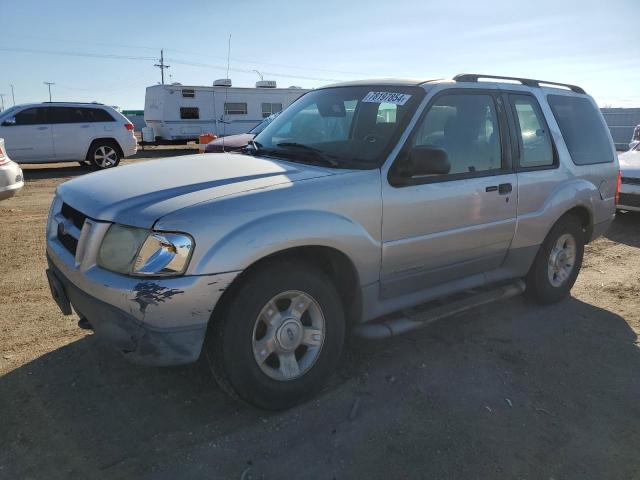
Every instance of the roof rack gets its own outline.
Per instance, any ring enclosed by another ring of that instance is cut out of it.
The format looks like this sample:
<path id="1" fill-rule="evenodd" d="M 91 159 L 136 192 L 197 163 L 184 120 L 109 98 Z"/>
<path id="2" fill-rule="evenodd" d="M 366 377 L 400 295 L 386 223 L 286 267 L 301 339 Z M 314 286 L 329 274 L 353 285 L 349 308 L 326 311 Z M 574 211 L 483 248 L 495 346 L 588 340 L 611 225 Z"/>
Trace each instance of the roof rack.
<path id="1" fill-rule="evenodd" d="M 97 102 L 80 102 L 60 101 L 51 101 L 49 102 L 45 101 L 40 103 L 51 104 L 49 103 L 54 104 L 52 103 L 59 104 L 72 104 L 91 105 L 104 105 L 104 104 Z"/>
<path id="2" fill-rule="evenodd" d="M 562 83 L 531 79 L 514 77 L 478 74 L 459 74 L 452 79 L 457 82 L 477 82 L 482 79 L 510 80 L 519 82 L 526 86 L 540 88 L 542 85 L 559 86 L 567 88 L 576 93 L 582 94 L 586 93 L 584 89 L 578 86 Z"/>

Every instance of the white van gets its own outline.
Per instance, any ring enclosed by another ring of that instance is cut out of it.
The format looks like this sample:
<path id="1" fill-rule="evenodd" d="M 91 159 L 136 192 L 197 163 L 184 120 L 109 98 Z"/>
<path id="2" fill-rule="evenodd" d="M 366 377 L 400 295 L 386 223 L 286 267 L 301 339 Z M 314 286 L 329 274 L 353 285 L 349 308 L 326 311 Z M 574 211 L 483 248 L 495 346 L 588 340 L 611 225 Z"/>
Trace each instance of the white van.
<path id="1" fill-rule="evenodd" d="M 277 88 L 274 81 L 261 81 L 256 83 L 256 88 L 246 88 L 232 87 L 229 79 L 215 80 L 214 86 L 186 86 L 179 84 L 149 86 L 146 90 L 144 116 L 147 126 L 153 128 L 156 141 L 184 142 L 197 139 L 201 133 L 213 133 L 219 136 L 233 135 L 247 132 L 267 117 L 284 109 L 308 90 L 297 87 Z"/>
<path id="2" fill-rule="evenodd" d="M 47 103 L 27 104 L 14 106 L 0 113 L 0 137 L 4 138 L 7 151 L 12 160 L 18 163 L 41 163 L 75 161 L 85 164 L 89 163 L 96 168 L 103 169 L 117 166 L 121 158 L 136 154 L 137 145 L 132 124 L 121 114 L 111 107 L 95 103 L 45 102 Z"/>

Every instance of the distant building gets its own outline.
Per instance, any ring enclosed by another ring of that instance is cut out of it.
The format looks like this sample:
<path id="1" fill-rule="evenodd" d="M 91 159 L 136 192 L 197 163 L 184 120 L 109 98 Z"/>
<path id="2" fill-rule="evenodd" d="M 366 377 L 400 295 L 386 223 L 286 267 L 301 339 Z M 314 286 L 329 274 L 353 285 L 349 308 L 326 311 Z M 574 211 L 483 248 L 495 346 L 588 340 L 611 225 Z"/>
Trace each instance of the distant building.
<path id="1" fill-rule="evenodd" d="M 627 150 L 632 139 L 635 127 L 640 124 L 640 108 L 601 108 L 602 113 L 608 126 L 617 150 Z"/>

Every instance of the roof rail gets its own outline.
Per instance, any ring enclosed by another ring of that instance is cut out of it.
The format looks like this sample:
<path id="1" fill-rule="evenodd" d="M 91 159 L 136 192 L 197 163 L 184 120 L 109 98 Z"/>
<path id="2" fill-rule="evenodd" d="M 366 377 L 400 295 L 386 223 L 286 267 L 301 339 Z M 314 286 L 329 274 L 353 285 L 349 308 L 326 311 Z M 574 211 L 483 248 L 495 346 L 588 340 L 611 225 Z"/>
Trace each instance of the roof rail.
<path id="1" fill-rule="evenodd" d="M 477 82 L 482 79 L 510 80 L 519 82 L 526 86 L 539 88 L 543 85 L 558 86 L 565 87 L 576 93 L 582 94 L 586 93 L 584 89 L 578 86 L 562 83 L 531 79 L 516 77 L 476 74 L 459 74 L 452 79 L 457 82 Z"/>
<path id="2" fill-rule="evenodd" d="M 95 102 L 81 102 L 61 101 L 51 101 L 49 102 L 45 101 L 40 103 L 49 104 L 54 104 L 52 103 L 59 104 L 70 104 L 89 105 L 100 105 L 104 106 L 104 104 L 103 103 Z"/>

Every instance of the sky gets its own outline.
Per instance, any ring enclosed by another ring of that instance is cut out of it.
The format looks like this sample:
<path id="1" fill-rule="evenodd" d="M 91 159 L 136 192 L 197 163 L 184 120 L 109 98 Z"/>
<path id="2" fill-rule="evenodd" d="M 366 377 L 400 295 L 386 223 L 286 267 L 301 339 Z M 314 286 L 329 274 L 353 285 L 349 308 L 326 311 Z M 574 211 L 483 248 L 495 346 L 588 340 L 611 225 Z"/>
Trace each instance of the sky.
<path id="1" fill-rule="evenodd" d="M 163 48 L 167 65 L 165 83 L 179 82 L 185 85 L 211 85 L 213 80 L 226 77 L 228 40 L 230 35 L 229 76 L 235 86 L 253 86 L 261 75 L 283 87 L 294 85 L 310 88 L 345 80 L 388 77 L 449 78 L 463 72 L 527 77 L 581 85 L 601 106 L 640 107 L 640 66 L 635 53 L 640 42 L 640 0 L 469 0 L 396 0 L 384 2 L 367 0 L 280 1 L 132 0 L 0 0 L 0 88 L 6 108 L 13 104 L 10 85 L 14 85 L 15 103 L 48 101 L 46 81 L 56 83 L 51 87 L 53 101 L 96 101 L 126 109 L 143 109 L 145 88 L 160 81 L 160 70 L 154 66 Z"/>

